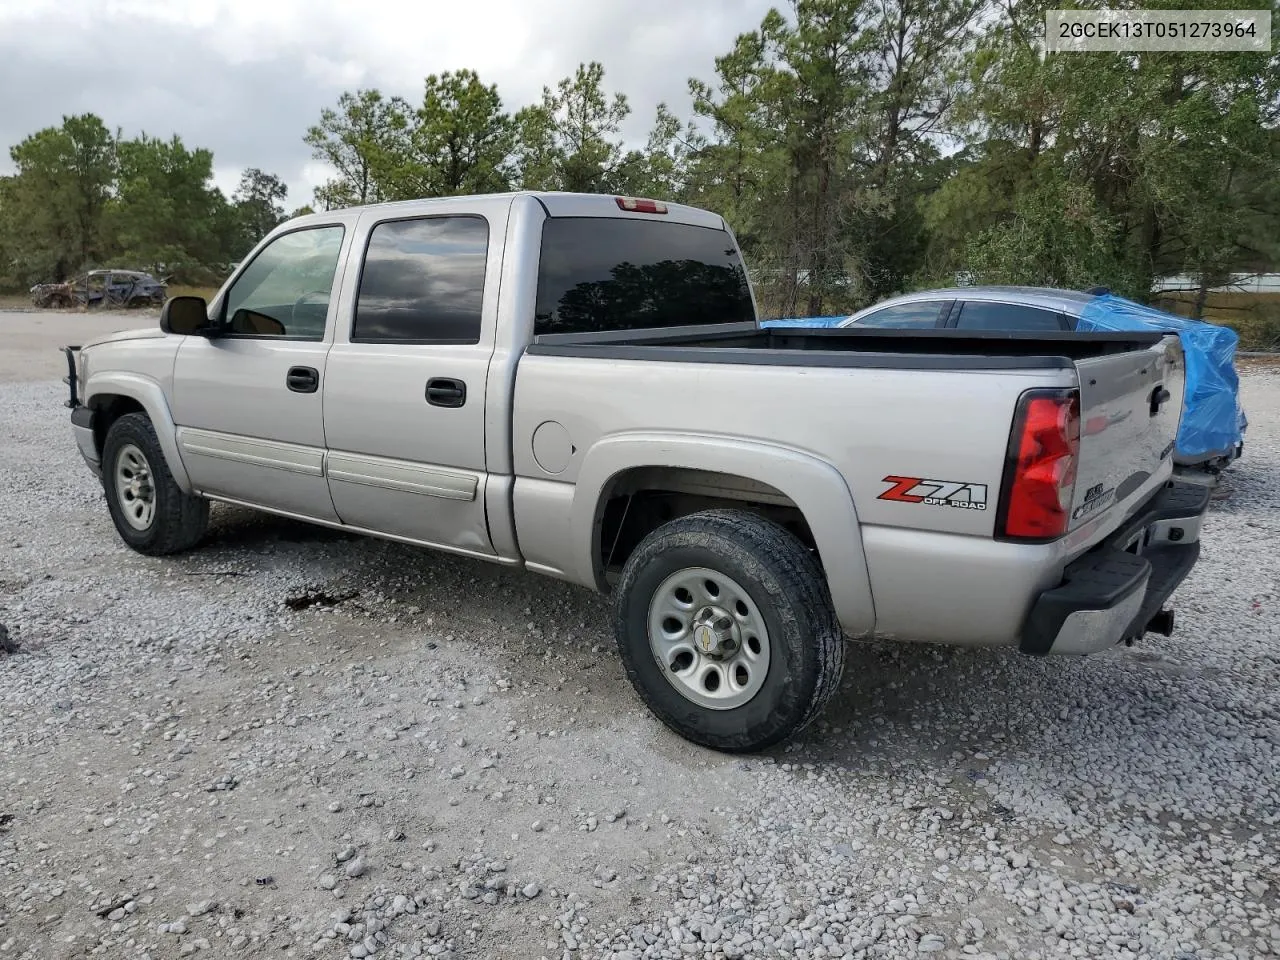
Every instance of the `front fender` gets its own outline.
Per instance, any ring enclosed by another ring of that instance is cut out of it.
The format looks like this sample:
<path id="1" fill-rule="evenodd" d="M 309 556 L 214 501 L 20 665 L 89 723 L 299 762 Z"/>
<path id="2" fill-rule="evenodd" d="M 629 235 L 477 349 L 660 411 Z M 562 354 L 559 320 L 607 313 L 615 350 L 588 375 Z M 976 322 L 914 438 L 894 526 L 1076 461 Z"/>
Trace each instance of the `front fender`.
<path id="1" fill-rule="evenodd" d="M 91 370 L 84 388 L 84 405 L 94 410 L 101 405 L 103 398 L 114 396 L 128 397 L 141 405 L 153 424 L 167 465 L 176 483 L 184 493 L 192 493 L 191 483 L 180 455 L 176 439 L 176 427 L 162 387 L 155 380 L 135 374 L 111 371 L 96 373 Z"/>
<path id="2" fill-rule="evenodd" d="M 570 516 L 570 538 L 579 581 L 606 589 L 593 547 L 606 493 L 615 478 L 629 469 L 659 467 L 682 468 L 729 474 L 764 483 L 783 493 L 798 506 L 812 532 L 826 573 L 835 610 L 844 631 L 852 636 L 870 633 L 875 627 L 874 604 L 856 509 L 851 491 L 840 472 L 832 464 L 804 452 L 776 444 L 714 435 L 661 433 L 629 433 L 604 438 L 586 452 L 575 487 Z"/>

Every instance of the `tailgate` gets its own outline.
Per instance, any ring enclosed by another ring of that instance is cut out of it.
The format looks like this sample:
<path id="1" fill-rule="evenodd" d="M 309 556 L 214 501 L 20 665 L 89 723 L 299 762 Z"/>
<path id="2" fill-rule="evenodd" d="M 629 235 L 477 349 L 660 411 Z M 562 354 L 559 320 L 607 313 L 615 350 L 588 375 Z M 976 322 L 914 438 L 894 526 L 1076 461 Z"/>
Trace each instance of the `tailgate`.
<path id="1" fill-rule="evenodd" d="M 1185 370 L 1179 338 L 1172 334 L 1149 348 L 1076 361 L 1081 393 L 1080 450 L 1069 528 L 1073 530 L 1108 514 L 1117 525 L 1169 471 L 1183 404 Z"/>

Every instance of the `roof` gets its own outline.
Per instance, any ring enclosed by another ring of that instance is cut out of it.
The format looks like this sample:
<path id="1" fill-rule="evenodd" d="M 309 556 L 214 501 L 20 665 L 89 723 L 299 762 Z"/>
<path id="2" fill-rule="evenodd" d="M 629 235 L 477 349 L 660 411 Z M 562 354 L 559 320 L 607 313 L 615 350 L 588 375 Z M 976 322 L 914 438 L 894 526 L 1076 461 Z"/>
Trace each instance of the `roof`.
<path id="1" fill-rule="evenodd" d="M 1094 295 L 1080 291 L 1048 287 L 1005 285 L 987 285 L 940 288 L 916 291 L 880 301 L 852 315 L 850 321 L 890 305 L 922 301 L 960 299 L 1013 303 L 1041 307 L 1075 316 L 1079 315 L 1086 304 L 1094 299 Z"/>
<path id="2" fill-rule="evenodd" d="M 704 209 L 657 198 L 668 210 L 664 215 L 622 211 L 615 205 L 615 198 L 624 195 L 615 193 L 580 193 L 557 191 L 512 191 L 503 193 L 420 198 L 350 206 L 330 211 L 320 211 L 291 219 L 280 226 L 290 228 L 333 220 L 334 216 L 358 214 L 364 211 L 372 211 L 407 217 L 429 212 L 438 207 L 475 207 L 488 203 L 525 197 L 537 200 L 550 217 L 595 217 L 608 216 L 656 220 L 704 226 L 720 229 L 726 224 L 720 215 Z"/>

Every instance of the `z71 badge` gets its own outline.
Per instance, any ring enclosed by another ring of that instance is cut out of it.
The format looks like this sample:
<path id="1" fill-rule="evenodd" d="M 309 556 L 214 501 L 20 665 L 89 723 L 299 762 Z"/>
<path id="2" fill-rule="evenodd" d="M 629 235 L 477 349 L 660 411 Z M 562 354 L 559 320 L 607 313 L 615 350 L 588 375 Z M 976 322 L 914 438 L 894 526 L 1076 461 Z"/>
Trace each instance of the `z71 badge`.
<path id="1" fill-rule="evenodd" d="M 1114 489 L 1107 489 L 1101 483 L 1089 488 L 1086 492 L 1083 503 L 1072 512 L 1072 520 L 1078 520 L 1097 512 L 1112 501 L 1115 493 Z"/>
<path id="2" fill-rule="evenodd" d="M 891 475 L 883 478 L 883 483 L 892 484 L 890 488 L 879 495 L 878 499 L 904 503 L 944 506 L 960 509 L 983 511 L 987 510 L 987 485 L 981 484 Z"/>

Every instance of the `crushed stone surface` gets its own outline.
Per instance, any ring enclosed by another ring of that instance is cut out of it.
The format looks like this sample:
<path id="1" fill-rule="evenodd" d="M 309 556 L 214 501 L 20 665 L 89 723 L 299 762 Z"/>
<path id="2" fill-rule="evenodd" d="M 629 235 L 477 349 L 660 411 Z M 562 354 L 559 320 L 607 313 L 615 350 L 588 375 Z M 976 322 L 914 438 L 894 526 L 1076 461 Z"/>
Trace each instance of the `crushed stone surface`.
<path id="1" fill-rule="evenodd" d="M 161 561 L 130 553 L 113 532 L 100 488 L 79 460 L 56 379 L 0 383 L 0 614 L 14 652 L 0 657 L 0 958 L 348 957 L 641 958 L 839 957 L 1255 959 L 1280 952 L 1280 377 L 1266 367 L 1242 376 L 1250 424 L 1245 459 L 1229 471 L 1205 526 L 1201 562 L 1174 598 L 1177 632 L 1085 659 L 1031 659 L 1013 652 L 870 643 L 854 646 L 836 705 L 798 741 L 762 756 L 732 757 L 698 749 L 671 734 L 639 706 L 615 658 L 603 599 L 546 578 L 219 506 L 204 547 Z"/>

